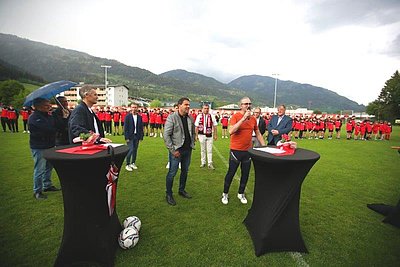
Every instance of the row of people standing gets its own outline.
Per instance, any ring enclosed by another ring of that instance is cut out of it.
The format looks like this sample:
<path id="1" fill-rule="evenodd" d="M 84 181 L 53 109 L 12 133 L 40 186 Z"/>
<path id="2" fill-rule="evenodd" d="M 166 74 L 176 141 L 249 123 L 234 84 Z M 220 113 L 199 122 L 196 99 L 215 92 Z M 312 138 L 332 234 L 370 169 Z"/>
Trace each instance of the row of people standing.
<path id="1" fill-rule="evenodd" d="M 18 125 L 18 121 L 20 115 L 23 119 L 23 123 L 24 129 L 23 133 L 28 133 L 29 131 L 27 124 L 28 119 L 31 113 L 31 110 L 26 107 L 23 107 L 23 108 L 19 110 L 15 109 L 12 105 L 8 106 L 4 106 L 0 107 L 1 113 L 1 123 L 3 131 L 3 132 L 7 132 L 7 127 L 10 132 L 14 133 L 19 132 Z"/>

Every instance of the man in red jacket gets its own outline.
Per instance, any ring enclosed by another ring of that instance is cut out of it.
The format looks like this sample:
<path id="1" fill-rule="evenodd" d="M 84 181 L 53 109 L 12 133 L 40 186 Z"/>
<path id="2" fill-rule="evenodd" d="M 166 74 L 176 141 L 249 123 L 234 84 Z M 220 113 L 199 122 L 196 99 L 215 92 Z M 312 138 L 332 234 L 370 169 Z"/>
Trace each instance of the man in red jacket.
<path id="1" fill-rule="evenodd" d="M 336 139 L 340 139 L 341 130 L 342 124 L 342 122 L 339 116 L 339 114 L 336 118 L 335 123 Z"/>
<path id="2" fill-rule="evenodd" d="M 30 111 L 27 107 L 23 107 L 20 111 L 21 117 L 22 115 L 24 129 L 23 133 L 29 133 L 29 129 L 27 129 L 28 119 L 31 112 Z"/>
<path id="3" fill-rule="evenodd" d="M 18 132 L 18 125 L 17 121 L 19 113 L 18 115 L 18 113 L 14 108 L 12 105 L 10 105 L 8 111 L 8 118 L 9 124 L 13 133 Z"/>
<path id="4" fill-rule="evenodd" d="M 4 104 L 1 110 L 1 124 L 4 132 L 6 132 L 6 126 L 8 126 L 8 127 L 11 132 L 11 129 L 8 118 L 8 109 Z"/>
<path id="5" fill-rule="evenodd" d="M 113 113 L 110 109 L 110 107 L 107 107 L 106 111 L 105 112 L 105 126 L 106 124 L 105 130 L 105 134 L 108 135 L 112 135 L 112 117 Z"/>
<path id="6" fill-rule="evenodd" d="M 119 112 L 117 107 L 115 107 L 114 110 L 112 117 L 113 117 L 114 125 L 114 137 L 116 134 L 117 132 L 117 135 L 120 135 L 120 127 L 121 113 Z"/>

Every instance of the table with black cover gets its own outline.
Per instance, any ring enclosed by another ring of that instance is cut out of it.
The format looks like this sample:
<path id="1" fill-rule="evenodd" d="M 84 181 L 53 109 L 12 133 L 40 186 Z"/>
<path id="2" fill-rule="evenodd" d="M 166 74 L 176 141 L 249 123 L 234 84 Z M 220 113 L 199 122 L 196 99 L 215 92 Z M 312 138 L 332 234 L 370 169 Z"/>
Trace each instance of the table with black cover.
<path id="1" fill-rule="evenodd" d="M 111 157 L 105 150 L 92 155 L 88 155 L 68 154 L 55 151 L 72 146 L 63 146 L 49 149 L 44 152 L 44 157 L 52 163 L 59 177 L 61 185 L 64 204 L 64 227 L 63 236 L 56 261 L 54 266 L 69 266 L 75 263 L 90 262 L 96 262 L 103 266 L 113 266 L 114 262 L 115 252 L 118 245 L 118 236 L 122 228 L 115 208 L 112 217 L 109 216 L 106 187 L 107 183 L 106 175 L 110 167 Z M 127 146 L 114 147 L 115 157 L 115 164 L 120 169 L 128 150 Z"/>
<path id="2" fill-rule="evenodd" d="M 300 231 L 299 216 L 299 204 L 301 188 L 302 183 L 309 171 L 320 157 L 320 155 L 312 151 L 298 148 L 294 155 L 278 156 L 265 152 L 253 149 L 249 150 L 255 169 L 255 180 L 254 193 L 252 205 L 244 222 L 249 232 L 253 242 L 256 256 L 260 256 L 269 252 L 293 251 L 300 252 L 308 252 L 304 242 Z"/>

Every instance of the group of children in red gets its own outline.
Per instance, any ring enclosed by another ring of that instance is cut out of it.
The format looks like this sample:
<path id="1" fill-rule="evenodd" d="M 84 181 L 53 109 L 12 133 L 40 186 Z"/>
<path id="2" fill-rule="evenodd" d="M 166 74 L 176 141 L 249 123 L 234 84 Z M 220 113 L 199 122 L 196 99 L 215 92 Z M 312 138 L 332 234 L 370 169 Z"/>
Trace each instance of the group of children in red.
<path id="1" fill-rule="evenodd" d="M 389 140 L 392 130 L 391 123 L 386 121 L 376 121 L 374 122 L 367 119 L 357 121 L 355 116 L 349 117 L 340 117 L 340 115 L 324 116 L 318 117 L 315 115 L 305 117 L 296 115 L 293 119 L 292 134 L 295 139 L 300 139 L 304 138 L 313 139 L 324 139 L 326 131 L 328 134 L 327 139 L 337 138 L 335 139 L 340 139 L 341 135 L 341 130 L 344 123 L 346 128 L 346 136 L 347 140 L 353 139 L 356 140 Z"/>
<path id="2" fill-rule="evenodd" d="M 95 112 L 99 119 L 103 124 L 105 131 L 106 135 L 120 135 L 124 125 L 124 121 L 126 114 L 130 111 L 126 107 L 114 108 L 107 107 L 106 109 L 102 108 L 95 108 Z M 139 110 L 139 115 L 141 115 L 144 127 L 144 133 L 146 136 L 155 137 L 159 136 L 162 138 L 162 133 L 164 125 L 168 116 L 172 110 L 163 109 L 159 108 L 151 109 L 144 108 Z"/>
<path id="3" fill-rule="evenodd" d="M 25 107 L 20 110 L 16 110 L 12 105 L 8 106 L 2 106 L 0 107 L 1 113 L 1 123 L 3 131 L 4 132 L 6 132 L 8 126 L 9 131 L 13 133 L 19 132 L 18 126 L 18 122 L 19 116 L 21 116 L 23 121 L 24 129 L 23 133 L 29 133 L 28 129 L 27 128 L 27 124 L 28 118 L 31 113 L 31 111 Z"/>
<path id="4" fill-rule="evenodd" d="M 392 126 L 390 122 L 384 121 L 356 120 L 355 116 L 349 117 L 345 117 L 338 115 L 332 115 L 328 116 L 314 115 L 307 116 L 301 115 L 292 116 L 293 122 L 290 136 L 295 139 L 301 139 L 305 138 L 312 139 L 324 139 L 327 131 L 329 139 L 335 138 L 340 140 L 342 127 L 345 123 L 346 137 L 349 141 L 351 139 L 358 140 L 389 140 L 392 130 Z M 99 119 L 103 124 L 106 135 L 121 135 L 124 125 L 124 120 L 129 110 L 125 107 L 103 108 L 97 106 L 94 110 Z M 171 109 L 153 108 L 155 109 L 141 108 L 138 113 L 142 116 L 145 136 L 153 137 L 162 136 L 163 128 L 168 116 L 175 109 Z M 27 126 L 27 120 L 32 111 L 25 107 L 18 111 L 11 106 L 7 107 L 1 107 L 1 122 L 4 133 L 9 128 L 10 132 L 18 132 L 18 119 L 20 114 L 23 120 L 24 133 L 29 133 Z M 228 131 L 229 120 L 234 112 L 222 112 L 221 116 L 219 111 L 214 114 L 217 123 L 221 123 L 222 129 L 222 138 L 229 138 Z M 195 121 L 197 114 L 202 111 L 192 109 L 189 114 Z M 265 114 L 262 116 L 268 126 L 270 118 L 273 114 Z"/>

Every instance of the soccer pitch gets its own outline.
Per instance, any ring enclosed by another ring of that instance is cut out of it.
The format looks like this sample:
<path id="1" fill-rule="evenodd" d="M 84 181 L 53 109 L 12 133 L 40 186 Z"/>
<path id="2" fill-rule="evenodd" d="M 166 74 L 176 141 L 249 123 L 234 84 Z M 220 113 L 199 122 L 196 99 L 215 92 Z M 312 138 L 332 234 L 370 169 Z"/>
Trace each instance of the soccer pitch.
<path id="1" fill-rule="evenodd" d="M 389 147 L 400 144 L 400 127 L 394 127 L 391 141 L 362 141 L 346 140 L 344 131 L 340 140 L 298 140 L 298 147 L 317 151 L 321 156 L 304 181 L 302 188 L 300 206 L 300 224 L 303 237 L 309 253 L 272 253 L 259 257 L 255 256 L 252 242 L 243 222 L 251 205 L 254 182 L 254 168 L 252 168 L 248 185 L 246 190 L 249 202 L 246 206 L 236 198 L 238 179 L 234 180 L 231 187 L 229 205 L 223 205 L 220 200 L 229 152 L 229 139 L 220 139 L 221 128 L 213 153 L 215 170 L 200 169 L 200 146 L 193 151 L 186 190 L 194 197 L 189 200 L 177 195 L 179 172 L 175 178 L 174 189 L 177 205 L 173 207 L 165 202 L 165 181 L 168 153 L 161 138 L 145 137 L 139 146 L 137 163 L 138 169 L 128 173 L 123 166 L 119 178 L 117 196 L 117 210 L 121 223 L 127 216 L 136 215 L 142 220 L 139 243 L 131 250 L 117 249 L 115 266 L 356 266 L 398 266 L 400 262 L 400 229 L 381 222 L 385 217 L 366 208 L 367 203 L 381 203 L 396 205 L 400 197 L 400 154 Z M 28 134 L 0 132 L 0 176 L 3 183 L 0 190 L 0 266 L 53 266 L 60 245 L 63 228 L 63 204 L 61 192 L 50 192 L 46 201 L 36 201 L 32 195 L 32 182 L 33 162 L 30 152 Z M 115 143 L 124 143 L 123 136 L 110 136 Z M 60 186 L 55 170 L 52 177 L 54 185 Z"/>

